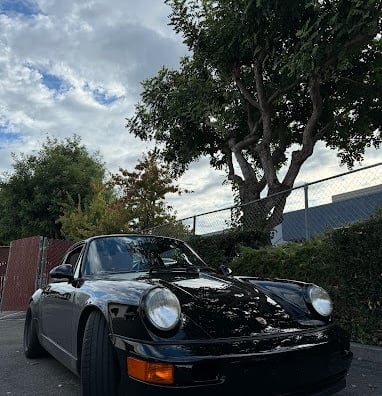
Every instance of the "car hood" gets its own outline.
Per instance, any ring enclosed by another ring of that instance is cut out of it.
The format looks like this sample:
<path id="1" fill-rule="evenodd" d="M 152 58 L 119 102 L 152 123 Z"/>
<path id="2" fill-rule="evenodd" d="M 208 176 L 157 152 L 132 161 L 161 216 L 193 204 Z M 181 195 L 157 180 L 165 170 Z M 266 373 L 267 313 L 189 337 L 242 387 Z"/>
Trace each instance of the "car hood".
<path id="1" fill-rule="evenodd" d="M 182 314 L 186 320 L 182 322 L 188 327 L 192 322 L 192 328 L 196 331 L 197 327 L 206 337 L 218 338 L 252 336 L 263 334 L 277 334 L 297 331 L 308 327 L 296 318 L 287 301 L 271 297 L 272 293 L 267 293 L 266 289 L 255 284 L 232 277 L 225 276 L 214 273 L 178 271 L 120 274 L 97 280 L 92 284 L 91 289 L 100 300 L 138 306 L 143 295 L 150 289 L 158 285 L 168 288 L 176 295 L 181 305 Z"/>
<path id="2" fill-rule="evenodd" d="M 282 306 L 255 286 L 234 278 L 201 272 L 193 275 L 188 274 L 183 276 L 163 276 L 157 280 L 158 283 L 170 289 L 178 298 L 181 304 L 183 315 L 185 315 L 211 337 L 217 338 L 221 337 L 252 336 L 265 333 L 270 334 L 289 332 L 299 330 L 301 327 Z"/>

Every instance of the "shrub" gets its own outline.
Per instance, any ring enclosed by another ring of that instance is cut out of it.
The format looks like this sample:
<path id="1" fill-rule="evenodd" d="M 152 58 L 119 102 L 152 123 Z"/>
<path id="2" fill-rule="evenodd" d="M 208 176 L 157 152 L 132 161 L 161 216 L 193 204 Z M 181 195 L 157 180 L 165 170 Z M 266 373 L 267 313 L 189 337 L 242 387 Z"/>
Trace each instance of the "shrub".
<path id="1" fill-rule="evenodd" d="M 210 267 L 218 268 L 221 265 L 230 265 L 234 259 L 238 256 L 242 247 L 245 246 L 255 249 L 269 245 L 269 236 L 266 234 L 259 231 L 231 231 L 218 234 L 203 236 L 193 236 L 188 239 L 188 242 Z"/>
<path id="2" fill-rule="evenodd" d="M 328 290 L 332 297 L 335 305 L 335 316 L 337 321 L 350 332 L 354 341 L 378 345 L 382 345 L 382 215 L 379 213 L 371 219 L 354 224 L 348 227 L 332 231 L 323 237 L 304 243 L 291 243 L 277 247 L 257 249 L 242 246 L 240 256 L 234 259 L 230 266 L 236 275 L 248 275 L 267 278 L 278 278 L 295 279 L 318 284 Z"/>

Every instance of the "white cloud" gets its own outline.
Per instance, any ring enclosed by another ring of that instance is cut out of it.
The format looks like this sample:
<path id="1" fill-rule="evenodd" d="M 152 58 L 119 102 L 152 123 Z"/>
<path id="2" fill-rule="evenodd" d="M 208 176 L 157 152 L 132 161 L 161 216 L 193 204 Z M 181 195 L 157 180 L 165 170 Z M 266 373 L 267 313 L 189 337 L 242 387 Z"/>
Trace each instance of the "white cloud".
<path id="1" fill-rule="evenodd" d="M 0 104 L 2 127 L 6 126 L 7 131 L 19 135 L 13 139 L 2 139 L 0 147 L 1 152 L 0 169 L 8 169 L 11 162 L 10 151 L 31 151 L 44 141 L 46 134 L 63 137 L 78 133 L 91 151 L 99 150 L 104 157 L 108 167 L 115 171 L 119 166 L 131 167 L 146 149 L 146 144 L 129 135 L 125 127 L 125 118 L 132 114 L 140 91 L 140 81 L 154 75 L 161 65 L 176 66 L 185 49 L 172 30 L 166 25 L 169 8 L 158 0 L 124 1 L 114 1 L 112 6 L 107 1 L 64 1 L 42 0 L 37 2 L 40 14 L 32 16 L 18 14 L 0 15 L 0 89 L 2 93 Z M 46 74 L 66 84 L 64 90 L 56 91 L 45 82 Z M 24 1 L 23 10 L 34 4 Z"/>

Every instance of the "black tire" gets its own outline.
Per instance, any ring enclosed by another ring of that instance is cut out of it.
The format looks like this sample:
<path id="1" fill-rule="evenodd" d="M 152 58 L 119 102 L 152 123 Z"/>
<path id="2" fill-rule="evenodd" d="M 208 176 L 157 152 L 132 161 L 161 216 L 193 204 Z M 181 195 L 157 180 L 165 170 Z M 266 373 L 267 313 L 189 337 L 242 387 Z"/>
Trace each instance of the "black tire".
<path id="1" fill-rule="evenodd" d="M 37 358 L 45 355 L 46 353 L 40 343 L 38 339 L 36 325 L 35 321 L 32 318 L 32 313 L 31 308 L 28 308 L 26 315 L 24 327 L 24 345 L 23 347 L 25 356 L 28 358 Z"/>
<path id="2" fill-rule="evenodd" d="M 118 368 L 109 334 L 107 323 L 103 315 L 98 311 L 93 311 L 89 316 L 85 329 L 82 347 L 81 360 L 81 392 L 82 396 L 113 396 L 117 395 Z"/>

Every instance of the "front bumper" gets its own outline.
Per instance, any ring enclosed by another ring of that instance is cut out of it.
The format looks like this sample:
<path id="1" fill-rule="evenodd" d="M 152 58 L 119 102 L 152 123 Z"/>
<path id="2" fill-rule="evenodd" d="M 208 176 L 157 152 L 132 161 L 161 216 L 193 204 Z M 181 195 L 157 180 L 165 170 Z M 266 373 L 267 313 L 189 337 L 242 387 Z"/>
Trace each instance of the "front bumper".
<path id="1" fill-rule="evenodd" d="M 137 341 L 120 337 L 114 339 L 119 357 L 122 375 L 120 393 L 124 394 L 125 389 L 140 395 L 147 394 L 168 395 L 181 393 L 188 394 L 210 394 L 215 391 L 222 395 L 227 394 L 261 396 L 314 395 L 327 396 L 335 393 L 346 386 L 345 380 L 353 357 L 349 349 L 349 337 L 334 324 L 320 329 L 272 336 L 235 339 L 224 339 L 204 341 L 184 341 L 156 343 L 141 343 Z M 170 386 L 160 386 L 145 383 L 129 378 L 127 374 L 126 361 L 127 356 L 133 356 L 150 361 L 174 363 L 175 367 L 175 384 Z"/>

